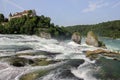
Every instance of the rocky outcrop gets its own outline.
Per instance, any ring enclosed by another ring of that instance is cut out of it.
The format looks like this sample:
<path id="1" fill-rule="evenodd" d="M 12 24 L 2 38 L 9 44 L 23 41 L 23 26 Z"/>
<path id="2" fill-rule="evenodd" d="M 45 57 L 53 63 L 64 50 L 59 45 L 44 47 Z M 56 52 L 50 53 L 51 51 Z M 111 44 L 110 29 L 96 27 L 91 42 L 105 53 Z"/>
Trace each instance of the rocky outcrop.
<path id="1" fill-rule="evenodd" d="M 100 46 L 99 45 L 98 37 L 91 31 L 89 31 L 87 35 L 86 42 L 86 44 L 91 45 L 96 47 Z"/>
<path id="2" fill-rule="evenodd" d="M 108 53 L 110 52 L 102 49 L 96 49 L 98 50 L 90 51 L 86 51 L 86 56 L 88 57 L 92 55 L 103 54 L 104 53 Z"/>
<path id="3" fill-rule="evenodd" d="M 113 56 L 120 55 L 120 53 L 119 52 L 115 52 L 104 49 L 96 49 L 98 50 L 90 51 L 86 51 L 86 56 L 88 57 L 92 57 L 99 54 L 103 54 L 101 55 L 112 57 Z"/>
<path id="4" fill-rule="evenodd" d="M 97 36 L 91 31 L 89 31 L 87 35 L 86 42 L 86 44 L 91 45 L 97 47 L 101 47 L 106 48 L 104 43 L 101 41 L 99 41 Z"/>
<path id="5" fill-rule="evenodd" d="M 81 40 L 82 38 L 79 32 L 74 32 L 71 39 L 75 42 L 79 44 L 81 43 Z"/>
<path id="6" fill-rule="evenodd" d="M 33 64 L 35 62 L 33 60 L 24 58 L 16 57 L 12 57 L 8 59 L 8 62 L 11 63 L 9 64 L 14 66 L 17 67 L 23 67 L 29 64 Z"/>
<path id="7" fill-rule="evenodd" d="M 40 32 L 39 36 L 43 38 L 50 39 L 51 39 L 51 34 L 46 32 Z"/>

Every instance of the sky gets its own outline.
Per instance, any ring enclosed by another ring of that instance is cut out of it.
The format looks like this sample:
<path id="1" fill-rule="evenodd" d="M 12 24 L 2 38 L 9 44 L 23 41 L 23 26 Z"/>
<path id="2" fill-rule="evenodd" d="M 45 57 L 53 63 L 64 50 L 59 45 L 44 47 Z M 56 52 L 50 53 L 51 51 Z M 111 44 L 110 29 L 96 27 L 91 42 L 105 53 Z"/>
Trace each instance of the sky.
<path id="1" fill-rule="evenodd" d="M 24 10 L 35 9 L 38 16 L 39 15 L 44 15 L 50 17 L 52 22 L 56 24 L 56 25 L 65 26 L 84 24 L 95 24 L 108 21 L 115 20 L 120 20 L 120 0 L 0 0 L 0 13 L 3 13 L 7 18 L 9 14 L 9 13 L 22 12 Z"/>

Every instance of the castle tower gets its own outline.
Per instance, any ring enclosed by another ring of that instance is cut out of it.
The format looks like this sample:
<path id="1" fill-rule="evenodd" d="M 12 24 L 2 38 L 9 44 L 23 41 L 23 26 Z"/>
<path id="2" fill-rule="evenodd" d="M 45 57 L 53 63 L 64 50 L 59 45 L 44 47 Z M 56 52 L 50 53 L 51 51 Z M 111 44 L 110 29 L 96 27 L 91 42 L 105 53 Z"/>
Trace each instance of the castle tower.
<path id="1" fill-rule="evenodd" d="M 9 21 L 11 19 L 12 15 L 10 12 L 9 17 Z"/>

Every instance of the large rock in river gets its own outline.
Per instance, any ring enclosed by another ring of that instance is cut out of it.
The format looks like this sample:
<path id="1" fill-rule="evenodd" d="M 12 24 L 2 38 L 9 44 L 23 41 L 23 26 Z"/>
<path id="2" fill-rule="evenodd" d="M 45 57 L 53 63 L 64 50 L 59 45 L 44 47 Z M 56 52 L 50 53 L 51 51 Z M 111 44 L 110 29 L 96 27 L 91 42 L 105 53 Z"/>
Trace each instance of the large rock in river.
<path id="1" fill-rule="evenodd" d="M 98 37 L 91 31 L 89 31 L 87 35 L 86 42 L 86 44 L 91 45 L 96 47 L 100 46 L 99 45 Z"/>
<path id="2" fill-rule="evenodd" d="M 87 35 L 86 42 L 86 44 L 91 45 L 97 47 L 101 47 L 106 48 L 104 43 L 101 41 L 99 41 L 97 36 L 91 31 L 89 31 Z"/>
<path id="3" fill-rule="evenodd" d="M 81 42 L 82 37 L 81 36 L 79 32 L 74 32 L 72 36 L 72 40 L 77 43 L 80 44 Z"/>

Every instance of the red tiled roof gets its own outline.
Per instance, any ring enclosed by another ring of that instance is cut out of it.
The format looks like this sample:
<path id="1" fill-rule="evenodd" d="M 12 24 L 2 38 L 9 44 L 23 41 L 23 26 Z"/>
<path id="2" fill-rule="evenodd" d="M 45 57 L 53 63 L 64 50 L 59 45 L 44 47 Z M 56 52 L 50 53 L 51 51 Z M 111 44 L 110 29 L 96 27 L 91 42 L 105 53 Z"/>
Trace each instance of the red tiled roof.
<path id="1" fill-rule="evenodd" d="M 14 14 L 13 15 L 13 16 L 17 16 L 22 15 L 29 12 L 31 10 L 25 10 L 22 12 L 18 12 Z"/>

